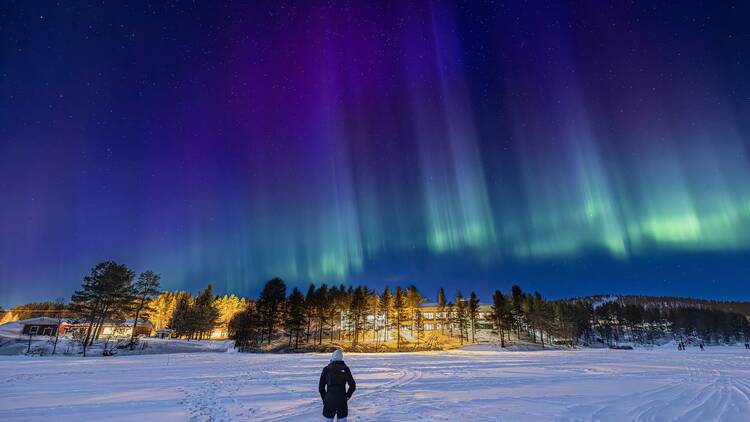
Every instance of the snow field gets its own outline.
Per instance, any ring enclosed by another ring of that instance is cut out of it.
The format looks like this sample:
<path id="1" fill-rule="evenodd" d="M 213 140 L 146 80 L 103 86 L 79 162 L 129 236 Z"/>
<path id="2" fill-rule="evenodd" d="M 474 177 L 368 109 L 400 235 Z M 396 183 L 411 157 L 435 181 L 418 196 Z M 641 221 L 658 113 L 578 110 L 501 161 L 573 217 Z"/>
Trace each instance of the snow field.
<path id="1" fill-rule="evenodd" d="M 694 348 L 684 352 L 666 349 L 624 351 L 602 349 L 590 350 L 525 352 L 463 351 L 397 354 L 344 354 L 357 382 L 357 391 L 350 402 L 350 421 L 547 421 L 551 420 L 572 421 L 750 421 L 750 351 L 737 347 L 709 347 L 704 353 Z M 112 358 L 36 357 L 14 356 L 0 357 L 0 421 L 40 420 L 245 421 L 320 421 L 321 402 L 317 392 L 318 377 L 329 355 L 299 354 L 192 353 L 188 354 L 121 356 Z"/>

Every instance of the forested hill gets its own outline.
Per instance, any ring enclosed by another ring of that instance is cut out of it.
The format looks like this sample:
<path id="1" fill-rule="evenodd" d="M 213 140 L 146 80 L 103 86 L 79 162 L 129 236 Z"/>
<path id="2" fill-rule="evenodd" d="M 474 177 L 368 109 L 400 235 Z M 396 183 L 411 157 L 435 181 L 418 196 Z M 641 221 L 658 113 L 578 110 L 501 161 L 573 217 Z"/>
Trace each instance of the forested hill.
<path id="1" fill-rule="evenodd" d="M 566 300 L 571 302 L 582 301 L 590 303 L 595 307 L 599 304 L 613 301 L 617 301 L 624 305 L 634 304 L 647 308 L 654 307 L 662 309 L 686 307 L 705 309 L 712 309 L 738 313 L 746 316 L 750 316 L 750 302 L 744 301 L 721 301 L 702 299 L 664 296 L 616 295 L 593 295 L 589 296 L 572 298 Z"/>

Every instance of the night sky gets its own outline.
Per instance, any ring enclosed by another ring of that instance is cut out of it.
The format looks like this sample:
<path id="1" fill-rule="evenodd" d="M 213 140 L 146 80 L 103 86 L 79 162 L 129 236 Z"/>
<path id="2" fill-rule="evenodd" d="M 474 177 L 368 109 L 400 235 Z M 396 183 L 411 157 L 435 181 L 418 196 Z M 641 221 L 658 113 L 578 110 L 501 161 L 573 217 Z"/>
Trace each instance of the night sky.
<path id="1" fill-rule="evenodd" d="M 0 306 L 70 295 L 94 263 L 112 258 L 138 271 L 151 269 L 162 274 L 163 288 L 196 290 L 212 280 L 217 291 L 254 296 L 265 281 L 276 275 L 299 287 L 312 282 L 416 285 L 430 297 L 441 284 L 448 291 L 475 289 L 485 301 L 494 288 L 508 289 L 514 282 L 552 297 L 602 293 L 667 294 L 750 300 L 750 3 L 722 1 L 551 2 L 252 2 L 221 5 L 217 2 L 4 2 L 0 6 Z"/>

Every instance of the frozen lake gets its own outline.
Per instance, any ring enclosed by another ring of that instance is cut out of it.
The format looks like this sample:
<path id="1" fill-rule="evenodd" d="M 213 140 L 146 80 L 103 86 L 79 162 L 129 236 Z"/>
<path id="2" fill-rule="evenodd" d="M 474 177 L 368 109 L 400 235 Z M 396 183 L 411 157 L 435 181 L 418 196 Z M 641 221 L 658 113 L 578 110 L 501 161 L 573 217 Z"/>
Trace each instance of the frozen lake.
<path id="1" fill-rule="evenodd" d="M 679 352 L 675 350 L 593 350 L 530 352 L 499 352 L 461 351 L 411 354 L 345 354 L 357 382 L 357 391 L 350 403 L 350 421 L 474 421 L 621 420 L 750 421 L 750 352 L 737 346 Z M 169 420 L 221 421 L 228 420 L 274 421 L 283 420 L 321 420 L 317 381 L 329 355 L 286 355 L 219 353 L 198 353 L 107 358 L 78 358 L 0 357 L 0 421 L 40 420 L 109 420 L 138 421 Z"/>

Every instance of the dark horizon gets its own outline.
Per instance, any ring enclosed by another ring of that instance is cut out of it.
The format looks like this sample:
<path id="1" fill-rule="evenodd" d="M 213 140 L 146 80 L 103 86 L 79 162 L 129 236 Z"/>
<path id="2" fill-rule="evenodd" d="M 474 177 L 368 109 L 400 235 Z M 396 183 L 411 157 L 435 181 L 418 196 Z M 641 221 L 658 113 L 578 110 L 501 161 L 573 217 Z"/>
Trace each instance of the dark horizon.
<path id="1" fill-rule="evenodd" d="M 416 285 L 430 298 L 441 285 L 449 292 L 475 290 L 482 297 L 515 284 L 552 298 L 602 293 L 680 296 L 750 301 L 750 78 L 750 5 L 745 2 L 706 2 L 622 4 L 533 2 L 522 5 L 442 1 L 402 4 L 257 2 L 252 8 L 233 4 L 48 4 L 10 1 L 0 14 L 0 265 L 0 300 L 6 307 L 46 298 L 69 297 L 95 263 L 113 259 L 136 270 L 161 272 L 164 289 L 196 291 L 211 281 L 217 292 L 253 296 L 275 275 L 302 289 L 311 284 Z"/>

